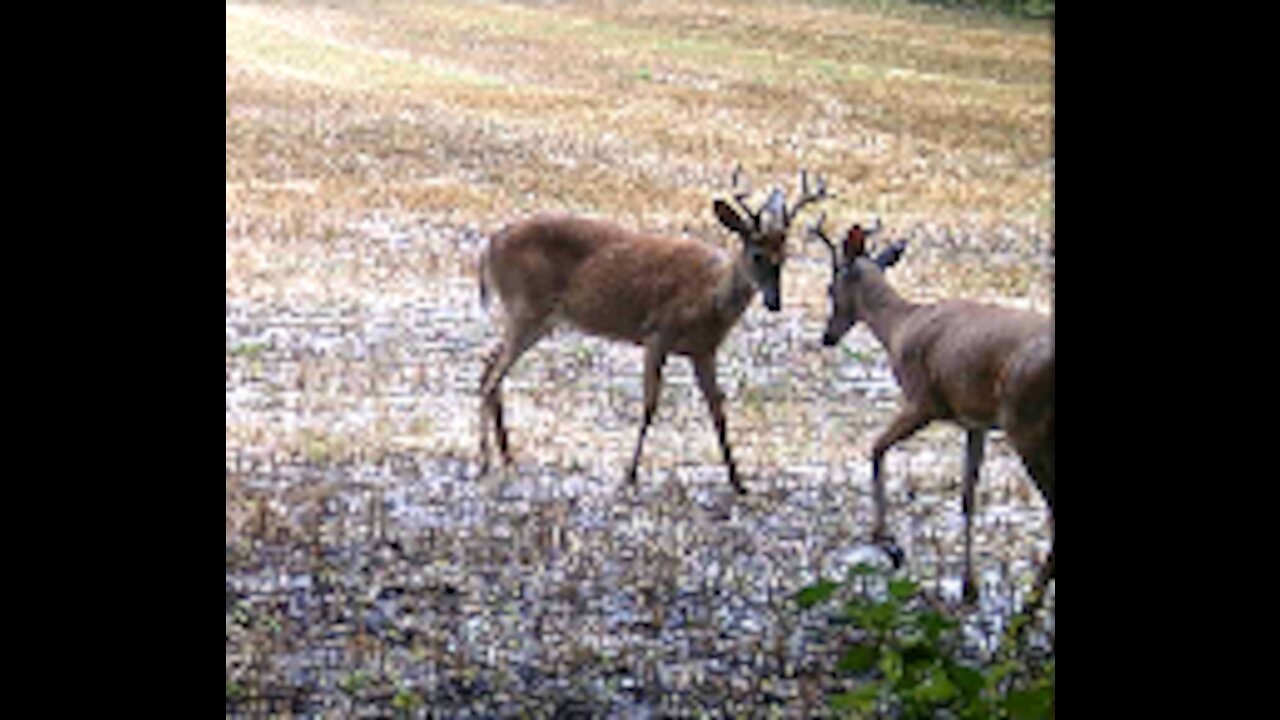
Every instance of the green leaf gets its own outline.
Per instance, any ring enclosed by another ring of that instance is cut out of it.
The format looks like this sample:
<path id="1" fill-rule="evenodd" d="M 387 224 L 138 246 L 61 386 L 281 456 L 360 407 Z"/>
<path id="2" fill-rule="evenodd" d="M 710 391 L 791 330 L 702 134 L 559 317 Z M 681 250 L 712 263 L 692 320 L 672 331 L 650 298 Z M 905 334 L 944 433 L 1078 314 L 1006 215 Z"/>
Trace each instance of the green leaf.
<path id="1" fill-rule="evenodd" d="M 904 673 L 904 663 L 902 655 L 894 649 L 887 649 L 882 652 L 878 663 L 881 671 L 890 683 L 895 684 L 902 680 Z"/>
<path id="2" fill-rule="evenodd" d="M 894 628 L 899 617 L 900 609 L 897 601 L 891 600 L 886 602 L 869 605 L 860 611 L 855 619 L 866 629 L 871 630 L 888 631 Z"/>
<path id="3" fill-rule="evenodd" d="M 1011 692 L 1005 702 L 1005 708 L 1013 720 L 1038 720 L 1049 717 L 1054 700 L 1054 691 L 1049 686 L 1032 690 Z"/>
<path id="4" fill-rule="evenodd" d="M 865 563 L 860 563 L 848 571 L 848 575 L 850 579 L 861 577 L 866 577 L 873 576 L 879 573 L 879 571 L 875 566 Z"/>
<path id="5" fill-rule="evenodd" d="M 960 690 L 964 697 L 971 699 L 978 697 L 985 685 L 985 679 L 982 673 L 976 670 L 956 664 L 950 664 L 948 668 L 948 674 L 953 682 Z"/>
<path id="6" fill-rule="evenodd" d="M 852 646 L 842 657 L 836 666 L 842 671 L 852 673 L 864 673 L 875 667 L 879 657 L 879 651 L 874 646 L 862 644 Z"/>
<path id="7" fill-rule="evenodd" d="M 888 591 L 891 596 L 900 601 L 904 601 L 909 599 L 917 593 L 919 589 L 918 583 L 908 579 L 895 579 L 888 582 Z"/>
<path id="8" fill-rule="evenodd" d="M 955 684 L 939 669 L 935 669 L 926 676 L 923 681 L 918 684 L 914 691 L 915 698 L 922 702 L 932 704 L 944 704 L 958 696 L 959 690 Z"/>
<path id="9" fill-rule="evenodd" d="M 873 710 L 881 690 L 880 683 L 872 682 L 853 691 L 829 696 L 828 704 L 831 709 L 839 711 L 866 713 Z"/>
<path id="10" fill-rule="evenodd" d="M 358 670 L 351 673 L 346 677 L 339 681 L 338 685 L 340 689 L 349 694 L 355 694 L 363 690 L 368 683 L 370 677 L 365 673 Z"/>
<path id="11" fill-rule="evenodd" d="M 942 633 L 958 627 L 958 623 L 933 610 L 924 610 L 917 615 L 917 624 L 929 640 L 936 643 Z"/>
<path id="12" fill-rule="evenodd" d="M 991 688 L 996 688 L 1008 677 L 1019 670 L 1022 664 L 1015 660 L 1008 660 L 987 667 L 985 683 Z"/>
<path id="13" fill-rule="evenodd" d="M 808 609 L 829 599 L 841 585 L 835 582 L 827 580 L 819 580 L 818 582 L 802 589 L 795 595 L 795 600 L 802 609 Z"/>
<path id="14" fill-rule="evenodd" d="M 410 711 L 419 707 L 422 703 L 422 698 L 412 691 L 406 688 L 401 688 L 396 694 L 391 702 L 394 709 L 405 711 Z"/>
<path id="15" fill-rule="evenodd" d="M 909 667 L 926 667 L 932 665 L 938 658 L 939 650 L 931 643 L 915 640 L 903 642 L 903 654 L 905 663 Z"/>

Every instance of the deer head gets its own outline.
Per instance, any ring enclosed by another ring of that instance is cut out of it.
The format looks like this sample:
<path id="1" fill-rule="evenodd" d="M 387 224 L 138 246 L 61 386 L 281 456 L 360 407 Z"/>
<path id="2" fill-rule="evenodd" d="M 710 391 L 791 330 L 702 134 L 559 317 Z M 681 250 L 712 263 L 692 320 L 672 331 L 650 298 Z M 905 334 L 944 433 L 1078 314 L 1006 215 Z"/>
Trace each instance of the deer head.
<path id="1" fill-rule="evenodd" d="M 817 221 L 807 226 L 808 236 L 820 239 L 830 249 L 832 264 L 832 279 L 828 292 L 831 302 L 831 311 L 828 325 L 823 337 L 824 346 L 833 346 L 863 317 L 866 289 L 883 285 L 883 272 L 900 260 L 906 248 L 906 240 L 892 242 L 873 257 L 868 252 L 867 241 L 871 236 L 880 232 L 883 227 L 878 218 L 874 227 L 865 229 L 859 224 L 851 225 L 839 247 L 828 238 L 822 228 L 825 218 L 824 212 Z"/>
<path id="2" fill-rule="evenodd" d="M 795 203 L 788 208 L 784 192 L 775 187 L 759 210 L 752 210 L 747 200 L 752 190 L 743 181 L 741 169 L 738 165 L 732 174 L 733 198 L 741 210 L 742 215 L 722 199 L 715 199 L 714 208 L 717 217 L 723 225 L 742 239 L 742 261 L 752 282 L 762 293 L 765 306 L 771 311 L 778 312 L 781 306 L 780 270 L 785 258 L 785 244 L 787 233 L 794 219 L 805 205 L 829 197 L 825 180 L 819 177 L 814 188 L 810 188 L 806 169 L 801 171 L 799 195 Z"/>

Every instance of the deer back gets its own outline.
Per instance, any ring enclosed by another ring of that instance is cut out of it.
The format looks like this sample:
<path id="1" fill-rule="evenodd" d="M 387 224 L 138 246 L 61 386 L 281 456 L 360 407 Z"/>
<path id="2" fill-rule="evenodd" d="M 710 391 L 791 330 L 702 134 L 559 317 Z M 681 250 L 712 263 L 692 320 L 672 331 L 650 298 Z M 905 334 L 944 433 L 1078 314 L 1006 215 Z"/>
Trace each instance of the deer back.
<path id="1" fill-rule="evenodd" d="M 722 249 L 696 240 L 637 233 L 605 221 L 561 215 L 540 215 L 509 227 L 493 239 L 488 262 L 492 280 L 505 305 L 537 317 L 552 316 L 593 334 L 639 343 L 658 330 L 670 333 L 674 351 L 683 352 L 714 348 L 748 303 L 736 308 L 718 308 L 716 289 L 726 284 L 733 271 L 733 259 Z"/>
<path id="2" fill-rule="evenodd" d="M 1005 394 L 1004 379 L 1021 349 L 1053 332 L 1049 319 L 1039 314 L 960 300 L 953 300 L 916 308 L 895 330 L 888 346 L 895 374 L 908 397 L 923 398 L 935 404 L 940 416 L 953 418 L 965 426 L 984 428 L 1001 424 L 1002 399 Z"/>

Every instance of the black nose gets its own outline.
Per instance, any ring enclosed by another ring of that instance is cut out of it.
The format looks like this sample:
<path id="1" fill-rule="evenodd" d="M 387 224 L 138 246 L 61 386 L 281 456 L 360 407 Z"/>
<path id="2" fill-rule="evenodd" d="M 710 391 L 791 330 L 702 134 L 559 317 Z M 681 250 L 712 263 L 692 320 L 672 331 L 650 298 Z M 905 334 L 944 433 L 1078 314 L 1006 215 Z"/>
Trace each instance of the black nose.
<path id="1" fill-rule="evenodd" d="M 780 297 L 776 296 L 766 296 L 765 300 L 765 304 L 768 309 L 773 312 L 779 312 L 781 306 Z"/>
<path id="2" fill-rule="evenodd" d="M 822 340 L 824 346 L 830 347 L 836 345 L 839 339 L 829 333 L 825 333 Z"/>

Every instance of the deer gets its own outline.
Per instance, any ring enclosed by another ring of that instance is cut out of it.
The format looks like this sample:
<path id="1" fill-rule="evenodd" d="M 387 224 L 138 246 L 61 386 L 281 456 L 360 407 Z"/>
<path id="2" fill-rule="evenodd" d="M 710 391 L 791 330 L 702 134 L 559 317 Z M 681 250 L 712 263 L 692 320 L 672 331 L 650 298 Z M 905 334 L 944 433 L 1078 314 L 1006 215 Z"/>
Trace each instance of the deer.
<path id="1" fill-rule="evenodd" d="M 989 430 L 1003 429 L 1050 510 L 1051 548 L 1035 582 L 1029 607 L 1037 607 L 1050 580 L 1056 578 L 1055 482 L 1054 325 L 1046 315 L 956 299 L 929 304 L 909 303 L 886 280 L 886 271 L 900 260 L 906 250 L 906 240 L 895 241 L 872 256 L 866 241 L 883 227 L 878 218 L 873 229 L 852 224 L 839 248 L 824 232 L 825 212 L 806 228 L 808 237 L 820 239 L 831 251 L 830 315 L 822 340 L 824 346 L 833 347 L 862 319 L 885 350 L 904 398 L 900 410 L 874 441 L 871 458 L 875 513 L 872 537 L 898 566 L 904 557 L 887 528 L 883 462 L 888 450 L 934 421 L 951 421 L 966 430 L 962 496 L 964 519 L 964 600 L 971 603 L 978 597 L 973 578 L 971 521 L 977 484 Z"/>
<path id="2" fill-rule="evenodd" d="M 788 206 L 784 192 L 776 186 L 761 207 L 753 210 L 748 201 L 751 191 L 738 165 L 731 176 L 732 196 L 739 210 L 717 197 L 712 206 L 718 221 L 742 241 L 736 254 L 700 240 L 635 232 L 608 221 L 563 214 L 540 214 L 515 222 L 496 233 L 479 259 L 480 299 L 485 306 L 493 289 L 502 301 L 502 339 L 486 360 L 481 379 L 480 448 L 482 477 L 490 470 L 490 424 L 506 467 L 512 464 L 501 395 L 501 382 L 523 354 L 558 325 L 568 325 L 589 334 L 644 347 L 644 404 L 641 424 L 626 478 L 634 486 L 647 431 L 656 413 L 666 358 L 672 354 L 688 356 L 716 431 L 729 483 L 740 494 L 745 494 L 728 441 L 723 395 L 717 383 L 717 350 L 758 293 L 770 312 L 781 311 L 781 272 L 788 230 L 803 207 L 828 197 L 825 180 L 819 176 L 811 188 L 807 170 L 800 171 L 798 198 Z"/>

